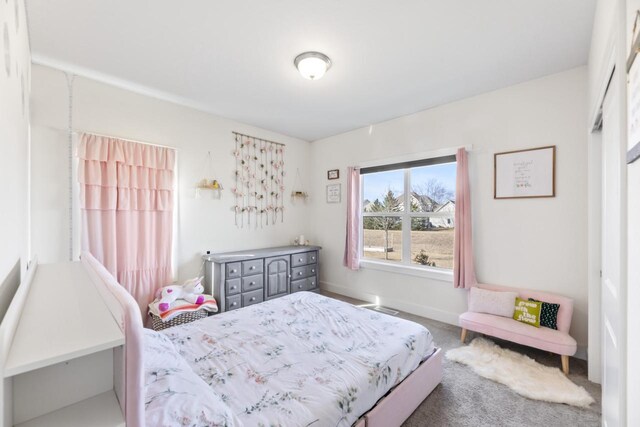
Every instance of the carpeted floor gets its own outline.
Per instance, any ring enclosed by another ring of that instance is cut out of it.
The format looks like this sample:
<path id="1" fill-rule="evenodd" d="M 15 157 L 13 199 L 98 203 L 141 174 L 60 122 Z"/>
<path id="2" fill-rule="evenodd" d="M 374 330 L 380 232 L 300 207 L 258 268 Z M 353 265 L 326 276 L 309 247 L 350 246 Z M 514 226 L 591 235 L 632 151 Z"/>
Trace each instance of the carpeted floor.
<path id="1" fill-rule="evenodd" d="M 577 384 L 584 387 L 597 402 L 586 409 L 531 400 L 520 396 L 505 386 L 478 376 L 466 366 L 444 359 L 444 380 L 425 400 L 405 423 L 403 427 L 443 426 L 452 427 L 462 426 L 489 427 L 525 425 L 529 427 L 537 426 L 554 427 L 576 426 L 585 427 L 601 425 L 601 390 L 600 385 L 587 381 L 587 366 L 585 361 L 571 358 L 569 378 Z M 422 324 L 430 330 L 434 337 L 436 345 L 446 350 L 460 346 L 460 328 L 425 318 L 401 312 L 398 316 Z M 508 348 L 525 354 L 544 365 L 560 367 L 560 357 L 556 355 L 507 342 L 490 338 L 503 348 Z M 324 295 L 359 305 L 364 302 L 324 291 Z M 467 336 L 467 343 L 478 335 L 470 331 Z"/>

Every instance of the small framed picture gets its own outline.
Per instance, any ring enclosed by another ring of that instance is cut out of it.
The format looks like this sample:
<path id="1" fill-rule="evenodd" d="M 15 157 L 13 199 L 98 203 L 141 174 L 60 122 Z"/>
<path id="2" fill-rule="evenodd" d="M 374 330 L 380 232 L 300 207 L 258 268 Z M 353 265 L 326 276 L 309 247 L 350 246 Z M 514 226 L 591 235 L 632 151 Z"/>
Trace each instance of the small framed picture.
<path id="1" fill-rule="evenodd" d="M 336 170 L 329 170 L 327 173 L 327 178 L 328 180 L 332 180 L 339 179 L 339 169 L 334 169 Z"/>
<path id="2" fill-rule="evenodd" d="M 330 184 L 326 186 L 326 199 L 327 203 L 340 203 L 341 201 L 341 184 Z"/>

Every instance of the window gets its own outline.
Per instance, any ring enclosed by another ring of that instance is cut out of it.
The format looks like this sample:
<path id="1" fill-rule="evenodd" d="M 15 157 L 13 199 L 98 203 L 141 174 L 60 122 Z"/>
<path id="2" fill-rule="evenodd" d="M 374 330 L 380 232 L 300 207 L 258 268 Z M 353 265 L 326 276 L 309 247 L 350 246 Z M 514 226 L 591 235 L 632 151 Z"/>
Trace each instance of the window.
<path id="1" fill-rule="evenodd" d="M 455 197 L 456 164 L 455 155 L 361 169 L 362 206 L 363 222 L 362 238 L 363 260 L 374 260 L 397 264 L 452 269 L 453 262 Z"/>

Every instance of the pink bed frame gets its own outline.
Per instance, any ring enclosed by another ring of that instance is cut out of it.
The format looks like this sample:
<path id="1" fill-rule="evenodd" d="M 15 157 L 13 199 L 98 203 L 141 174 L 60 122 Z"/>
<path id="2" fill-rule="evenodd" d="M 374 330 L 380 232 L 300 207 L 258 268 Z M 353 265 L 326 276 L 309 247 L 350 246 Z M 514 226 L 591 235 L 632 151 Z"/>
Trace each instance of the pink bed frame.
<path id="1" fill-rule="evenodd" d="M 439 347 L 428 359 L 424 361 L 408 376 L 399 384 L 392 389 L 382 398 L 378 401 L 376 405 L 354 424 L 354 427 L 393 427 L 400 426 L 415 410 L 442 380 L 443 372 L 443 352 Z"/>
<path id="2" fill-rule="evenodd" d="M 95 281 L 102 295 L 125 334 L 125 350 L 123 355 L 124 375 L 119 382 L 125 386 L 119 389 L 118 397 L 126 417 L 127 427 L 144 427 L 144 392 L 143 367 L 140 363 L 143 343 L 142 324 L 137 304 L 93 256 L 85 252 L 82 256 L 82 260 Z M 398 385 L 393 388 L 354 424 L 355 427 L 393 427 L 400 426 L 441 381 L 443 372 L 442 361 L 442 351 L 439 347 L 429 358 L 424 361 Z"/>

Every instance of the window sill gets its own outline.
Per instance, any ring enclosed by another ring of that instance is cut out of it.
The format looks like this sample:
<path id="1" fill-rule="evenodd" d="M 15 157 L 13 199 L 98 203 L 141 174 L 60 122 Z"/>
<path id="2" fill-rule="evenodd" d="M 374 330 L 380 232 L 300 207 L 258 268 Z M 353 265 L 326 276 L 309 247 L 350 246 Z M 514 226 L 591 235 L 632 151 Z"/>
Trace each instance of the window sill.
<path id="1" fill-rule="evenodd" d="M 396 273 L 432 279 L 449 283 L 453 283 L 453 271 L 444 269 L 419 267 L 405 264 L 397 264 L 381 261 L 376 261 L 361 259 L 360 262 L 360 267 L 364 269 L 369 269 Z"/>

